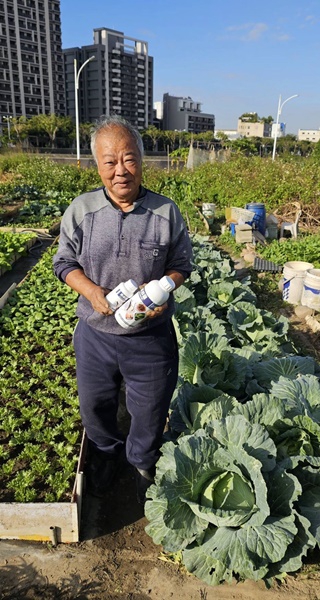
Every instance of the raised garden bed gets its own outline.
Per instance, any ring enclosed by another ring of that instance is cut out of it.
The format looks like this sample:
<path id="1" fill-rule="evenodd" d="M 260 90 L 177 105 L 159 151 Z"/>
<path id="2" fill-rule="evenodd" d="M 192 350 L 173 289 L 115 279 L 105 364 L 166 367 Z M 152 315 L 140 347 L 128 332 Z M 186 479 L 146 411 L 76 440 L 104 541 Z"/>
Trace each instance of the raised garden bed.
<path id="1" fill-rule="evenodd" d="M 21 233 L 27 231 L 32 231 L 39 234 L 48 234 L 52 236 L 57 236 L 60 232 L 61 220 L 59 220 L 48 227 L 32 226 L 25 226 L 21 225 L 17 226 L 13 224 L 10 226 L 0 226 L 0 232 L 8 232 Z"/>
<path id="2" fill-rule="evenodd" d="M 0 314 L 0 475 L 2 482 L 0 493 L 0 538 L 32 539 L 68 542 L 78 541 L 82 490 L 82 473 L 85 449 L 78 405 L 75 377 L 75 364 L 71 338 L 76 319 L 74 315 L 77 295 L 69 288 L 59 283 L 52 273 L 52 247 L 14 291 Z"/>
<path id="3" fill-rule="evenodd" d="M 86 448 L 86 438 L 83 436 L 73 490 L 70 502 L 40 503 L 24 503 L 6 502 L 0 503 L 0 539 L 15 539 L 53 542 L 53 544 L 78 542 L 79 538 L 81 515 L 83 484 L 83 470 Z"/>
<path id="4" fill-rule="evenodd" d="M 20 258 L 37 242 L 37 234 L 34 232 L 23 233 L 19 232 L 12 233 L 10 230 L 4 231 L 0 229 L 0 277 L 6 272 L 11 269 L 15 262 Z"/>

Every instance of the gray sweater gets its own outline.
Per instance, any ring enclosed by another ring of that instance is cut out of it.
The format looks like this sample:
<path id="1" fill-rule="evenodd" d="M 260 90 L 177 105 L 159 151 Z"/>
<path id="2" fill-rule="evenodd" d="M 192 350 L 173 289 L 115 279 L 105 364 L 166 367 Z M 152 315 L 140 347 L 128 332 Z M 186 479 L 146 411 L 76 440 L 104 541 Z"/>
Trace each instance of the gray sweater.
<path id="1" fill-rule="evenodd" d="M 192 271 L 191 263 L 192 253 L 191 244 L 187 230 L 179 209 L 172 200 L 143 188 L 131 212 L 123 212 L 111 203 L 103 187 L 75 198 L 64 214 L 62 220 L 58 251 L 54 257 L 54 273 L 63 282 L 69 272 L 80 268 L 88 278 L 98 285 L 111 290 L 124 280 L 133 279 L 140 285 L 155 279 L 159 279 L 169 270 L 179 271 L 186 279 Z M 123 329 L 116 321 L 114 316 L 104 316 L 94 310 L 90 302 L 80 294 L 76 315 L 98 330 L 119 335 L 136 333 L 160 324 L 170 318 L 174 312 L 174 301 L 171 293 L 168 303 L 168 309 L 156 319 L 148 319 L 132 330 Z"/>

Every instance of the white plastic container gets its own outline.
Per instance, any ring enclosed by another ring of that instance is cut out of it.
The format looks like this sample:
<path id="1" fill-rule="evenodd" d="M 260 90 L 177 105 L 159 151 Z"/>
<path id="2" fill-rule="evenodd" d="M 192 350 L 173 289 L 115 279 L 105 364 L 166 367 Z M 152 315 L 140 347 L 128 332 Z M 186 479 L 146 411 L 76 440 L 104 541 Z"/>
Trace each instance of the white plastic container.
<path id="1" fill-rule="evenodd" d="M 282 296 L 285 301 L 291 304 L 296 305 L 300 304 L 303 289 L 303 285 L 306 274 L 308 270 L 313 268 L 313 264 L 307 262 L 299 261 L 292 261 L 284 264 L 283 273 L 283 281 Z"/>
<path id="2" fill-rule="evenodd" d="M 301 304 L 317 311 L 320 311 L 320 269 L 311 269 L 307 271 L 304 281 L 301 300 Z"/>
<path id="3" fill-rule="evenodd" d="M 203 203 L 202 206 L 202 213 L 203 215 L 207 220 L 209 224 L 212 224 L 214 219 L 214 215 L 216 210 L 216 205 L 212 203 Z"/>
<path id="4" fill-rule="evenodd" d="M 147 316 L 148 311 L 153 310 L 157 307 L 162 305 L 168 300 L 170 292 L 175 288 L 175 283 L 170 277 L 165 276 L 158 280 L 153 280 L 147 284 L 144 288 L 135 293 L 133 297 L 126 302 L 118 309 L 116 311 L 114 316 L 119 324 L 124 328 L 130 328 L 138 326 Z"/>
<path id="5" fill-rule="evenodd" d="M 106 298 L 110 308 L 114 311 L 118 309 L 121 305 L 133 296 L 138 289 L 138 285 L 133 279 L 129 279 L 128 281 L 122 282 L 107 295 Z"/>

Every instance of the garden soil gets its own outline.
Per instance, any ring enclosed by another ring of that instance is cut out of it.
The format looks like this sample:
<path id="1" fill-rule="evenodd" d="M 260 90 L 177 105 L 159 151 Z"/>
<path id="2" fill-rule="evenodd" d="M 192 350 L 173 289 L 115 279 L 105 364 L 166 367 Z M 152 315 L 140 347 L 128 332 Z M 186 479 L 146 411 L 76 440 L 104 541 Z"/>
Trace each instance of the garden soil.
<path id="1" fill-rule="evenodd" d="M 172 557 L 162 554 L 161 547 L 155 545 L 145 531 L 147 522 L 142 509 L 136 501 L 134 474 L 132 468 L 126 462 L 117 474 L 113 487 L 103 500 L 84 493 L 81 523 L 81 542 L 73 544 L 60 544 L 54 547 L 50 544 L 12 540 L 0 540 L 0 600 L 72 600 L 229 600 L 320 600 L 320 552 L 312 553 L 299 573 L 288 576 L 283 583 L 277 583 L 269 590 L 263 582 L 243 581 L 211 587 L 186 572 Z M 320 358 L 320 336 L 309 331 L 304 321 L 296 316 L 293 310 L 288 308 L 286 316 L 290 319 L 294 336 L 299 345 L 308 353 Z M 126 429 L 128 425 L 128 419 L 122 402 L 120 420 Z"/>
<path id="2" fill-rule="evenodd" d="M 113 487 L 103 500 L 85 495 L 82 516 L 81 543 L 60 545 L 54 547 L 50 544 L 8 540 L 0 540 L 0 600 L 67 600 L 71 599 L 86 600 L 239 600 L 320 600 L 320 572 L 315 564 L 320 556 L 314 556 L 312 563 L 306 564 L 302 572 L 295 576 L 289 576 L 285 582 L 268 590 L 263 582 L 248 581 L 211 587 L 185 572 L 183 568 L 168 557 L 161 554 L 161 548 L 155 545 L 145 531 L 146 519 L 135 498 L 135 484 L 131 467 L 125 464 Z"/>

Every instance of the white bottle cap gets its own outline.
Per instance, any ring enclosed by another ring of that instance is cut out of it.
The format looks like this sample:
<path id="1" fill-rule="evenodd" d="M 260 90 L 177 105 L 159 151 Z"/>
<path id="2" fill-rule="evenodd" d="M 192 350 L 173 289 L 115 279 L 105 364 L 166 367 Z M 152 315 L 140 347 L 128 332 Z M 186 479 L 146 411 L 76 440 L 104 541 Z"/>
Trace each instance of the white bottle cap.
<path id="1" fill-rule="evenodd" d="M 138 289 L 138 285 L 133 279 L 129 279 L 129 280 L 125 282 L 125 285 L 129 292 L 130 293 L 134 294 L 137 290 Z"/>
<path id="2" fill-rule="evenodd" d="M 175 289 L 175 284 L 173 280 L 168 276 L 164 276 L 159 280 L 159 284 L 161 287 L 163 289 L 168 292 L 170 292 Z"/>

